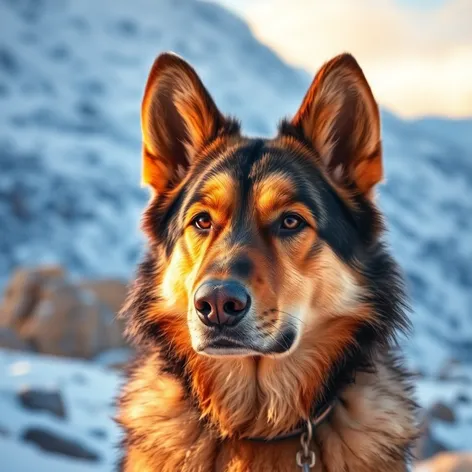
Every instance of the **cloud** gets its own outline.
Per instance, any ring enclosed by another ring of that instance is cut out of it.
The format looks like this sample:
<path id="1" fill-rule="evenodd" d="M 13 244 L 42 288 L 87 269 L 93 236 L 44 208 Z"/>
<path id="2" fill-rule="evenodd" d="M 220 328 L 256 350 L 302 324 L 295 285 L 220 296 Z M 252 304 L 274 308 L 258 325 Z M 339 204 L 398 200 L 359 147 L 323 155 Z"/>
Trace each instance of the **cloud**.
<path id="1" fill-rule="evenodd" d="M 236 0 L 223 0 L 230 7 L 237 8 L 248 21 L 257 37 L 272 47 L 289 62 L 299 65 L 314 73 L 324 61 L 341 52 L 348 51 L 354 54 L 363 68 L 379 102 L 404 116 L 415 116 L 427 114 L 437 114 L 453 116 L 472 116 L 472 0 L 451 0 L 432 8 L 412 7 L 389 0 L 254 0 L 241 3 Z"/>

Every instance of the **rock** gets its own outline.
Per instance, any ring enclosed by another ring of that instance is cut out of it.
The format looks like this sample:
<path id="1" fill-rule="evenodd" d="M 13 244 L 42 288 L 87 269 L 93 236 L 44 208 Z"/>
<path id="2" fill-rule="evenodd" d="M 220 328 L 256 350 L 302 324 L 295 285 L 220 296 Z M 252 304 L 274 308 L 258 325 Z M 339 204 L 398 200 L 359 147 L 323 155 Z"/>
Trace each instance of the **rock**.
<path id="1" fill-rule="evenodd" d="M 14 330 L 8 327 L 0 327 L 0 346 L 1 348 L 17 350 L 29 350 L 30 346 L 23 340 L 22 340 Z"/>
<path id="2" fill-rule="evenodd" d="M 17 394 L 17 397 L 22 406 L 27 409 L 34 410 L 40 410 L 47 411 L 58 417 L 63 419 L 66 417 L 66 413 L 64 404 L 61 393 L 58 391 L 52 391 L 36 389 L 25 389 Z"/>
<path id="3" fill-rule="evenodd" d="M 32 269 L 18 269 L 6 287 L 2 303 L 0 307 L 0 326 L 5 326 L 14 329 L 20 328 L 23 323 L 30 315 L 40 296 L 42 287 L 46 284 L 63 277 L 65 272 L 58 266 L 46 266 Z"/>
<path id="4" fill-rule="evenodd" d="M 472 472 L 472 454 L 468 453 L 441 453 L 427 461 L 421 462 L 416 465 L 413 470 L 415 472 Z"/>
<path id="5" fill-rule="evenodd" d="M 49 354 L 75 357 L 90 358 L 107 349 L 121 347 L 125 345 L 122 333 L 124 327 L 115 318 L 114 313 L 106 306 L 98 301 L 92 292 L 81 288 L 68 282 L 45 289 L 39 302 L 30 318 L 20 331 L 22 337 L 34 344 L 38 351 Z"/>
<path id="6" fill-rule="evenodd" d="M 456 419 L 454 411 L 448 406 L 443 403 L 439 402 L 435 404 L 431 407 L 430 412 L 431 417 L 448 423 L 455 423 Z"/>
<path id="7" fill-rule="evenodd" d="M 29 428 L 23 432 L 21 438 L 26 442 L 32 442 L 42 449 L 49 452 L 95 462 L 100 460 L 100 456 L 95 452 L 89 449 L 79 442 L 73 439 L 63 437 L 52 431 L 37 427 L 35 428 Z"/>
<path id="8" fill-rule="evenodd" d="M 35 308 L 32 314 L 20 331 L 22 338 L 32 342 L 39 352 L 48 354 L 87 358 L 98 352 L 98 344 L 99 308 L 92 303 L 85 303 L 76 287 L 65 281 L 62 284 L 47 288 L 42 294 L 41 299 Z"/>
<path id="9" fill-rule="evenodd" d="M 428 459 L 436 454 L 447 450 L 447 448 L 437 440 L 434 438 L 432 430 L 432 418 L 430 412 L 426 412 L 420 426 L 420 435 L 412 451 L 413 457 L 417 460 L 421 460 Z"/>
<path id="10" fill-rule="evenodd" d="M 125 282 L 115 279 L 102 279 L 104 280 L 83 281 L 78 284 L 81 289 L 91 291 L 99 302 L 107 306 L 113 314 L 117 314 L 121 308 L 125 300 L 127 292 L 127 286 Z"/>
<path id="11" fill-rule="evenodd" d="M 104 351 L 126 347 L 123 336 L 124 320 L 118 320 L 116 314 L 124 300 L 126 295 L 126 284 L 118 280 L 108 279 L 97 281 L 84 281 L 77 283 L 70 281 L 60 267 L 46 267 L 35 269 L 22 269 L 15 273 L 8 287 L 2 307 L 2 325 L 6 331 L 0 331 L 0 346 L 22 349 L 32 348 L 39 352 L 47 354 L 72 357 L 91 358 Z"/>
<path id="12" fill-rule="evenodd" d="M 81 282 L 78 287 L 93 294 L 96 300 L 106 308 L 101 319 L 101 338 L 102 350 L 118 348 L 126 346 L 124 341 L 123 334 L 125 327 L 125 323 L 123 319 L 116 317 L 125 300 L 127 292 L 127 286 L 123 281 L 111 279 L 102 280 Z"/>

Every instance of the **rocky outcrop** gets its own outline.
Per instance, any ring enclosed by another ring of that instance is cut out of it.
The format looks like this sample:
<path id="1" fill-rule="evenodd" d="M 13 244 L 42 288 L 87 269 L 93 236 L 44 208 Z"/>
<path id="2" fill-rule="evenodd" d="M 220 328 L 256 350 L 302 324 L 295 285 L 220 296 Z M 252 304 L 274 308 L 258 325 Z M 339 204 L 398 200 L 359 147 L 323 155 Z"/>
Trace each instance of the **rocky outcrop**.
<path id="1" fill-rule="evenodd" d="M 29 316 L 41 297 L 42 290 L 53 281 L 64 279 L 64 273 L 61 267 L 55 266 L 48 266 L 31 269 L 25 268 L 21 268 L 15 271 L 5 290 L 3 300 L 0 306 L 0 326 L 16 329 L 20 328 L 21 326 Z"/>
<path id="2" fill-rule="evenodd" d="M 116 315 L 126 295 L 126 284 L 119 280 L 82 281 L 76 282 L 69 279 L 61 267 L 42 267 L 30 269 L 19 269 L 13 276 L 5 291 L 4 297 L 0 307 L 0 347 L 17 348 L 22 349 L 29 348 L 42 353 L 62 356 L 92 358 L 105 351 L 126 346 L 123 337 L 123 322 L 117 319 Z"/>

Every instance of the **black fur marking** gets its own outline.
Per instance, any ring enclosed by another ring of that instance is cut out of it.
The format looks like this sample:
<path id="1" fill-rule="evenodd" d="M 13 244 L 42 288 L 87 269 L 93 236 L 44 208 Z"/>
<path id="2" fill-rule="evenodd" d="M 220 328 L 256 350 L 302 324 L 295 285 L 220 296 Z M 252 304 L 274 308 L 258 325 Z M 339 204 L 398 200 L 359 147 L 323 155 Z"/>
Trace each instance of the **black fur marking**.
<path id="1" fill-rule="evenodd" d="M 231 268 L 231 273 L 238 277 L 242 279 L 248 279 L 251 275 L 253 271 L 254 267 L 252 262 L 247 256 L 241 256 L 233 262 Z"/>

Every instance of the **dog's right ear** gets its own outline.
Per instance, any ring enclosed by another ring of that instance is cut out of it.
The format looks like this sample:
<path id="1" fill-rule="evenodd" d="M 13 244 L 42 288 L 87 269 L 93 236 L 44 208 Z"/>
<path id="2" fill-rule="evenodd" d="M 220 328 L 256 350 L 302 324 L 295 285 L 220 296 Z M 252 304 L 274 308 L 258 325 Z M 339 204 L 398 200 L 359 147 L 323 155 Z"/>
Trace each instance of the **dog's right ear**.
<path id="1" fill-rule="evenodd" d="M 141 119 L 143 143 L 143 156 L 142 183 L 150 186 L 159 194 L 171 188 L 181 179 L 197 153 L 207 144 L 230 128 L 230 121 L 225 119 L 218 109 L 193 68 L 177 55 L 166 53 L 159 56 L 155 61 L 150 72 L 145 89 L 141 111 Z"/>

